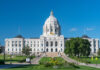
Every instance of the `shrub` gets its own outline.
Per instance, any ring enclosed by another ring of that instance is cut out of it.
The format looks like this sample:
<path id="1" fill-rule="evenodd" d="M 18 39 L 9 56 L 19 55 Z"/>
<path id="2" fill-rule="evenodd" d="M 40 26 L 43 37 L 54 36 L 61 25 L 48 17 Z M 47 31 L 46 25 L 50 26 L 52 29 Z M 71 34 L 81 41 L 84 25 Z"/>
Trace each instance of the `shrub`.
<path id="1" fill-rule="evenodd" d="M 5 64 L 3 60 L 0 60 L 0 65 Z"/>
<path id="2" fill-rule="evenodd" d="M 62 59 L 64 58 L 54 57 L 56 58 L 45 57 L 43 58 L 39 61 L 40 66 L 41 65 L 45 65 L 46 67 L 51 66 L 60 66 L 64 64 L 65 62 L 66 61 Z"/>
<path id="3" fill-rule="evenodd" d="M 53 65 L 52 64 L 48 62 L 44 64 L 45 67 L 49 67 Z"/>
<path id="4" fill-rule="evenodd" d="M 69 63 L 70 66 L 76 68 L 80 68 L 74 64 L 76 63 Z"/>
<path id="5" fill-rule="evenodd" d="M 21 63 L 26 61 L 26 59 L 24 59 L 22 60 L 18 61 Z"/>
<path id="6" fill-rule="evenodd" d="M 35 58 L 35 56 L 29 56 L 30 60 L 31 59 Z"/>

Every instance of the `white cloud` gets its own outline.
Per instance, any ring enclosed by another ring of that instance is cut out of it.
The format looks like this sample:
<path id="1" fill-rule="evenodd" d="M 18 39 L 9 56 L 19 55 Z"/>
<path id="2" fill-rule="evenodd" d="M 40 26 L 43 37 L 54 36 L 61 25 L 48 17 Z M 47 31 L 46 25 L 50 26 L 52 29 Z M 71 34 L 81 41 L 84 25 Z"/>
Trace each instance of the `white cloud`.
<path id="1" fill-rule="evenodd" d="M 71 28 L 70 31 L 71 32 L 77 31 L 77 28 Z"/>
<path id="2" fill-rule="evenodd" d="M 93 31 L 95 29 L 93 28 L 86 28 L 86 31 Z"/>

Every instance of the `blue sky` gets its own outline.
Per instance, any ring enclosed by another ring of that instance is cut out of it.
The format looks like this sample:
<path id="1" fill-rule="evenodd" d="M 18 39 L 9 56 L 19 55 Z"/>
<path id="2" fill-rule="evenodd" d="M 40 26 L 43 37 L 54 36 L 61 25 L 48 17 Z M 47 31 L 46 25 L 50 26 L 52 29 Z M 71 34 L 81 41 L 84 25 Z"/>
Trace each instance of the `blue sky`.
<path id="1" fill-rule="evenodd" d="M 42 33 L 43 26 L 45 21 L 48 17 L 50 13 L 51 10 L 53 10 L 55 16 L 58 20 L 61 26 L 62 31 L 61 29 L 63 35 L 66 37 L 76 37 L 84 35 L 82 34 L 86 34 L 90 37 L 96 38 L 100 38 L 100 0 L 0 0 L 0 42 L 3 46 L 4 44 L 4 39 L 6 38 L 10 38 L 14 37 L 19 34 L 23 35 L 26 38 L 35 37 L 39 37 Z"/>

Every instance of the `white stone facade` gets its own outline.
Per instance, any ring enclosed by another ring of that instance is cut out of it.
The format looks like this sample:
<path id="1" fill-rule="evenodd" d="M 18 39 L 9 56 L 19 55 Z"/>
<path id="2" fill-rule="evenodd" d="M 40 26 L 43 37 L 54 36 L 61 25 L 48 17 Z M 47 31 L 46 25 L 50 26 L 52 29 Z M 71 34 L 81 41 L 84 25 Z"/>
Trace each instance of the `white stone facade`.
<path id="1" fill-rule="evenodd" d="M 6 54 L 22 54 L 22 48 L 25 46 L 29 46 L 32 50 L 32 54 L 37 54 L 45 52 L 60 52 L 58 53 L 63 52 L 64 52 L 64 37 L 65 36 L 61 35 L 60 30 L 60 26 L 57 19 L 55 18 L 52 11 L 51 12 L 49 18 L 46 19 L 48 20 L 46 20 L 44 25 L 43 28 L 43 35 L 39 36 L 41 37 L 36 39 L 36 38 L 31 39 L 33 38 L 27 39 L 23 38 L 22 36 L 18 36 L 14 38 L 6 39 L 5 40 L 5 50 Z"/>
<path id="2" fill-rule="evenodd" d="M 90 49 L 91 47 L 91 55 L 97 55 L 99 48 L 99 39 L 97 39 L 91 38 L 85 35 L 86 36 L 81 37 L 84 39 L 86 39 L 90 42 L 91 46 Z"/>
<path id="3" fill-rule="evenodd" d="M 50 14 L 50 15 L 45 22 L 44 26 L 43 27 L 43 34 L 39 37 L 41 38 L 32 38 L 26 39 L 24 38 L 20 35 L 14 38 L 5 39 L 5 53 L 8 54 L 22 54 L 22 50 L 24 46 L 29 46 L 32 50 L 32 52 L 30 53 L 34 54 L 38 54 L 46 52 L 53 52 L 60 53 L 64 52 L 65 44 L 64 44 L 66 40 L 69 40 L 63 37 L 65 36 L 61 35 L 61 29 L 58 21 L 54 16 L 52 10 Z M 87 39 L 90 41 L 91 45 L 91 54 L 97 54 L 97 53 L 99 49 L 99 40 L 97 39 L 93 39 L 85 37 L 82 38 Z"/>

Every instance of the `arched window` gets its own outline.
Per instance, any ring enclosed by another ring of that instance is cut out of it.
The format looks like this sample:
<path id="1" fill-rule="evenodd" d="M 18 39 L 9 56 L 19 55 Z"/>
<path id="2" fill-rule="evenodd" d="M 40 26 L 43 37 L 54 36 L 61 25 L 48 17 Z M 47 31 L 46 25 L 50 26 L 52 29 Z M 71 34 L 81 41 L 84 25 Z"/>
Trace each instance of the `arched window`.
<path id="1" fill-rule="evenodd" d="M 51 46 L 53 46 L 53 42 L 51 42 Z"/>
<path id="2" fill-rule="evenodd" d="M 52 25 L 51 27 L 51 33 L 53 30 Z"/>
<path id="3" fill-rule="evenodd" d="M 48 42 L 47 40 L 46 45 L 48 48 Z"/>
<path id="4" fill-rule="evenodd" d="M 43 48 L 41 50 L 43 53 Z"/>
<path id="5" fill-rule="evenodd" d="M 55 52 L 57 52 L 57 48 L 56 47 Z"/>
<path id="6" fill-rule="evenodd" d="M 62 47 L 61 49 L 61 53 L 63 51 Z"/>
<path id="7" fill-rule="evenodd" d="M 57 44 L 57 40 L 55 43 L 55 46 L 57 46 L 58 42 Z"/>
<path id="8" fill-rule="evenodd" d="M 46 52 L 48 52 L 48 48 L 47 47 Z"/>
<path id="9" fill-rule="evenodd" d="M 62 40 L 61 43 L 61 48 L 63 45 L 62 44 Z"/>
<path id="10" fill-rule="evenodd" d="M 55 29 L 55 32 L 57 32 L 57 29 Z"/>
<path id="11" fill-rule="evenodd" d="M 53 49 L 51 47 L 51 52 L 53 52 Z"/>

